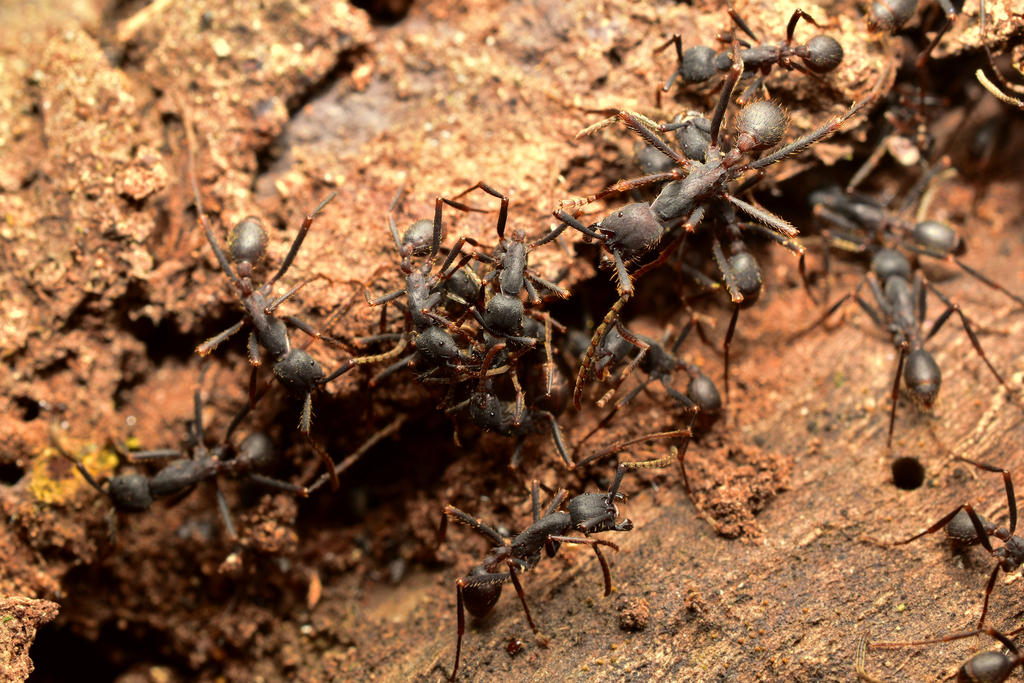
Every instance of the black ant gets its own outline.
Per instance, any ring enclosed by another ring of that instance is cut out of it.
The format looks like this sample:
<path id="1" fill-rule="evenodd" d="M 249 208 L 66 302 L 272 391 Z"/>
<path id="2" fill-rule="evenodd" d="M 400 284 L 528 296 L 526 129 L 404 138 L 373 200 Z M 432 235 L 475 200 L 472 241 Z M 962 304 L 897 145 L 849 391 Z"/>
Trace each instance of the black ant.
<path id="1" fill-rule="evenodd" d="M 873 648 L 895 648 L 910 647 L 934 644 L 974 637 L 984 634 L 996 639 L 1008 650 L 1009 654 L 998 651 L 986 651 L 974 655 L 960 667 L 957 673 L 957 683 L 1004 683 L 1010 676 L 1014 669 L 1024 666 L 1024 658 L 1015 645 L 1009 638 L 1022 632 L 1024 628 L 1015 629 L 1004 634 L 990 626 L 985 626 L 976 630 L 954 634 L 939 638 L 920 641 L 904 642 L 874 642 L 869 645 Z M 858 671 L 858 675 L 865 679 L 865 675 Z"/>
<path id="2" fill-rule="evenodd" d="M 1011 471 L 959 457 L 959 461 L 967 463 L 985 471 L 1002 474 L 1007 497 L 1009 517 L 1009 529 L 997 526 L 977 513 L 970 503 L 964 503 L 922 532 L 902 541 L 890 543 L 891 546 L 905 545 L 924 536 L 941 530 L 957 544 L 968 546 L 980 544 L 999 562 L 994 568 L 985 589 L 982 613 L 977 627 L 982 629 L 988 609 L 989 600 L 1000 569 L 1008 574 L 1017 570 L 1024 562 L 1024 538 L 1015 535 L 1017 520 L 1017 508 Z M 1003 542 L 1003 546 L 994 550 L 989 537 L 996 538 Z"/>
<path id="3" fill-rule="evenodd" d="M 907 195 L 899 209 L 894 211 L 869 197 L 845 191 L 837 185 L 822 187 L 810 193 L 808 198 L 815 214 L 831 223 L 836 228 L 822 231 L 826 244 L 824 254 L 827 288 L 830 265 L 829 249 L 833 247 L 857 253 L 867 252 L 878 246 L 896 246 L 915 255 L 936 259 L 956 266 L 973 278 L 1024 306 L 1024 300 L 968 265 L 961 258 L 967 251 L 967 245 L 956 229 L 949 224 L 925 218 L 930 195 L 935 191 L 934 180 L 952 172 L 948 157 L 944 157 L 920 179 Z M 915 217 L 908 217 L 915 204 L 919 206 Z"/>
<path id="4" fill-rule="evenodd" d="M 879 328 L 892 334 L 893 343 L 900 353 L 892 389 L 892 406 L 887 444 L 891 445 L 901 377 L 915 403 L 925 410 L 930 410 L 938 396 L 941 384 L 941 372 L 932 354 L 923 345 L 934 336 L 951 316 L 956 313 L 975 350 L 995 377 L 1009 392 L 1010 388 L 988 360 L 970 323 L 958 304 L 952 302 L 923 278 L 919 270 L 914 272 L 911 284 L 911 264 L 899 251 L 881 248 L 872 258 L 870 271 L 856 288 L 833 305 L 809 329 L 818 326 L 850 300 L 855 301 Z M 946 309 L 932 324 L 926 336 L 921 328 L 926 316 L 926 288 L 931 291 L 946 305 Z M 878 307 L 874 308 L 860 296 L 860 289 L 866 282 Z"/>
<path id="5" fill-rule="evenodd" d="M 763 86 L 764 79 L 775 65 L 810 75 L 817 75 L 831 72 L 842 63 L 844 52 L 840 43 L 828 35 L 816 35 L 804 45 L 793 45 L 794 33 L 798 22 L 801 18 L 817 27 L 822 28 L 811 16 L 797 8 L 789 21 L 785 41 L 775 45 L 760 45 L 753 47 L 744 42 L 739 53 L 743 66 L 743 74 L 759 74 L 754 82 L 745 89 L 740 99 L 741 104 L 748 102 Z M 658 53 L 674 43 L 679 63 L 658 94 L 659 100 L 661 92 L 668 92 L 678 76 L 686 84 L 702 83 L 729 71 L 732 62 L 729 50 L 717 52 L 712 47 L 702 46 L 691 47 L 683 53 L 681 35 L 675 35 L 654 52 Z M 736 26 L 756 42 L 761 42 L 749 26 L 732 7 L 728 6 L 727 11 Z M 731 37 L 722 36 L 724 42 L 731 42 Z"/>
<path id="6" fill-rule="evenodd" d="M 212 449 L 207 449 L 202 418 L 201 386 L 204 369 L 194 391 L 194 417 L 188 427 L 188 441 L 190 452 L 175 449 L 129 452 L 126 457 L 133 463 L 169 459 L 174 460 L 152 477 L 137 473 L 114 475 L 101 484 L 88 471 L 85 467 L 64 448 L 56 431 L 50 434 L 59 451 L 72 462 L 88 483 L 105 496 L 111 503 L 113 512 L 143 512 L 149 509 L 158 498 L 186 496 L 202 481 L 210 480 L 213 485 L 218 506 L 228 535 L 232 541 L 237 541 L 238 535 L 233 524 L 226 499 L 217 482 L 217 476 L 243 477 L 260 485 L 307 498 L 309 492 L 307 488 L 258 474 L 257 470 L 265 469 L 277 459 L 276 449 L 268 436 L 260 431 L 246 437 L 237 448 L 233 457 L 228 457 L 231 436 L 252 408 L 247 404 L 234 416 L 220 444 Z M 111 537 L 114 538 L 114 524 L 111 518 Z"/>
<path id="7" fill-rule="evenodd" d="M 273 359 L 273 372 L 282 386 L 293 396 L 303 401 L 299 429 L 323 461 L 328 471 L 332 473 L 334 463 L 324 449 L 309 437 L 312 418 L 312 393 L 340 372 L 327 377 L 319 363 L 303 348 L 294 348 L 289 338 L 287 324 L 308 334 L 311 342 L 319 339 L 335 347 L 343 347 L 341 342 L 325 335 L 295 316 L 275 316 L 276 309 L 303 287 L 321 276 L 304 280 L 273 301 L 268 301 L 274 284 L 288 271 L 316 217 L 336 195 L 332 192 L 305 219 L 278 271 L 259 288 L 251 281 L 255 264 L 266 254 L 269 238 L 260 220 L 253 216 L 246 217 L 231 230 L 228 240 L 229 260 L 221 248 L 204 211 L 194 170 L 194 134 L 189 123 L 186 128 L 189 146 L 189 169 L 196 210 L 208 241 L 223 271 L 233 283 L 245 310 L 242 320 L 198 346 L 196 350 L 202 357 L 208 355 L 221 343 L 248 325 L 252 326 L 248 342 L 249 359 L 253 367 L 249 386 L 250 406 L 256 402 L 257 372 L 262 363 L 260 351 L 261 345 Z M 332 480 L 333 489 L 337 489 L 337 480 Z"/>
<path id="8" fill-rule="evenodd" d="M 634 523 L 627 518 L 619 522 L 616 501 L 625 497 L 619 490 L 626 469 L 662 467 L 668 464 L 668 458 L 656 461 L 620 463 L 613 483 L 607 494 L 583 493 L 568 500 L 565 511 L 559 510 L 567 495 L 565 490 L 559 490 L 542 515 L 540 510 L 539 481 L 533 480 L 531 488 L 533 524 L 511 539 L 504 538 L 497 530 L 453 506 L 446 506 L 439 531 L 439 543 L 444 541 L 449 519 L 466 525 L 492 541 L 494 545 L 482 562 L 456 582 L 458 632 L 455 659 L 449 682 L 455 683 L 460 661 L 462 639 L 465 632 L 465 610 L 480 620 L 490 612 L 500 597 L 503 585 L 511 581 L 520 599 L 529 625 L 535 634 L 539 633 L 526 602 L 519 574 L 533 570 L 540 563 L 542 550 L 552 559 L 562 543 L 590 545 L 594 550 L 604 573 L 605 597 L 611 594 L 611 578 L 609 566 L 598 546 L 605 546 L 618 551 L 618 546 L 610 541 L 590 538 L 590 534 L 611 531 L 631 531 Z M 574 530 L 584 533 L 584 538 L 565 535 Z"/>

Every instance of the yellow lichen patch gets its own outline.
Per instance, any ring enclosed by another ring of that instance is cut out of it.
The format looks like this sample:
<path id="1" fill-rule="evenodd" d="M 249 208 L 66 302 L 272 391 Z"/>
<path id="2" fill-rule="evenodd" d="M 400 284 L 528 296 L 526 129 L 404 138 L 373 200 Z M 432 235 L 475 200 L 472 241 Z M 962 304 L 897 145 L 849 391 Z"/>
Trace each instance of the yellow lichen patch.
<path id="1" fill-rule="evenodd" d="M 49 505 L 65 505 L 73 499 L 82 486 L 89 486 L 70 461 L 54 448 L 46 448 L 33 462 L 29 487 L 37 501 Z M 118 456 L 109 450 L 92 447 L 80 456 L 84 467 L 98 480 L 112 473 L 118 464 Z"/>

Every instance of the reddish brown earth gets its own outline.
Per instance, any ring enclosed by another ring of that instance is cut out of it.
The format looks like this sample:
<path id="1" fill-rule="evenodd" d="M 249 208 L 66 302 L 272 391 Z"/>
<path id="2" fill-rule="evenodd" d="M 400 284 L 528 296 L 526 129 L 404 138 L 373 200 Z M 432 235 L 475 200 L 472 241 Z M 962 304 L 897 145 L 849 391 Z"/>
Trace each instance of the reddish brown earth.
<path id="1" fill-rule="evenodd" d="M 482 179 L 511 196 L 511 224 L 540 235 L 558 202 L 633 175 L 633 138 L 615 126 L 577 142 L 575 132 L 622 107 L 658 118 L 714 103 L 712 88 L 677 93 L 667 113 L 656 109 L 654 91 L 675 66 L 672 52 L 651 53 L 676 31 L 688 46 L 708 42 L 728 21 L 717 3 L 588 2 L 377 4 L 373 16 L 346 3 L 50 3 L 0 9 L 0 260 L 0 411 L 1 595 L 37 610 L 19 620 L 16 648 L 24 648 L 54 600 L 61 613 L 38 637 L 35 680 L 69 680 L 85 667 L 117 681 L 439 681 L 448 678 L 455 650 L 455 584 L 487 551 L 479 536 L 457 528 L 439 549 L 435 534 L 445 503 L 515 532 L 529 524 L 529 480 L 576 493 L 609 485 L 609 462 L 567 473 L 546 437 L 528 439 L 522 470 L 506 470 L 512 442 L 459 422 L 460 449 L 434 397 L 404 374 L 368 393 L 370 369 L 348 373 L 315 399 L 314 435 L 338 461 L 398 415 L 407 422 L 346 475 L 337 494 L 322 488 L 307 502 L 225 486 L 240 533 L 241 569 L 220 572 L 230 547 L 208 485 L 174 506 L 118 517 L 116 546 L 108 540 L 108 504 L 59 453 L 54 440 L 99 476 L 119 468 L 115 442 L 131 438 L 143 449 L 181 446 L 200 366 L 195 345 L 239 320 L 239 306 L 196 220 L 188 184 L 187 125 L 195 125 L 201 198 L 218 235 L 251 213 L 271 227 L 270 263 L 279 264 L 305 214 L 332 190 L 338 196 L 318 218 L 285 284 L 322 274 L 284 306 L 318 326 L 340 302 L 354 302 L 331 332 L 356 337 L 374 330 L 379 313 L 360 302 L 363 283 L 379 295 L 402 281 L 384 216 L 398 186 L 408 183 L 399 223 L 430 215 L 436 194 L 450 196 Z M 685 496 L 678 467 L 629 474 L 623 510 L 637 525 L 610 555 L 615 591 L 602 598 L 600 571 L 588 548 L 567 546 L 523 579 L 542 638 L 531 634 L 511 587 L 490 617 L 467 628 L 460 678 L 467 681 L 584 680 L 793 681 L 852 680 L 856 641 L 924 638 L 974 625 L 991 562 L 983 550 L 953 550 L 937 536 L 894 550 L 868 541 L 906 538 L 966 500 L 1000 523 L 1007 519 L 1000 479 L 952 460 L 961 456 L 1022 470 L 1024 321 L 1019 307 L 955 270 L 933 265 L 925 270 L 976 322 L 982 344 L 1011 387 L 1011 397 L 990 375 L 953 318 L 930 344 L 943 371 L 942 395 L 931 416 L 900 400 L 892 449 L 885 446 L 896 352 L 863 312 L 849 306 L 838 323 L 793 338 L 821 312 L 802 289 L 795 257 L 781 249 L 759 248 L 767 288 L 758 305 L 742 313 L 733 355 L 731 402 L 725 416 L 691 443 L 687 463 L 694 496 Z M 957 225 L 969 243 L 966 263 L 1021 293 L 1021 122 L 977 87 L 978 7 L 971 1 L 938 52 L 932 78 L 950 85 L 950 102 L 933 129 L 962 173 L 941 187 L 928 214 Z M 844 42 L 845 64 L 821 83 L 795 74 L 773 74 L 768 88 L 791 112 L 790 137 L 807 132 L 866 94 L 884 69 L 885 51 L 853 2 L 803 7 Z M 811 271 L 821 272 L 820 241 L 802 195 L 826 178 L 844 183 L 853 165 L 822 166 L 868 150 L 862 118 L 843 134 L 774 169 L 757 197 L 805 232 Z M 538 249 L 530 264 L 574 290 L 566 314 L 600 316 L 615 297 L 590 248 L 568 232 L 563 245 Z M 275 389 L 241 430 L 266 430 L 284 454 L 278 476 L 309 482 L 320 464 L 297 430 L 299 407 Z M 245 400 L 249 367 L 240 338 L 215 351 L 204 385 L 204 423 L 215 440 Z M 970 640 L 942 647 L 867 651 L 867 672 L 886 681 L 940 680 L 971 655 Z M 684 415 L 654 386 L 582 446 L 577 458 L 617 439 L 678 427 Z M 627 312 L 631 329 L 656 337 L 686 322 L 671 279 L 654 273 Z M 731 310 L 722 297 L 697 297 L 716 347 L 690 343 L 683 351 L 722 387 L 721 343 Z M 963 151 L 977 122 L 1007 114 L 1005 137 L 986 171 Z M 1015 576 L 996 585 L 989 621 L 1002 629 L 1015 628 L 1024 609 Z M 750 25 L 776 40 L 796 3 L 738 3 Z M 607 413 L 592 405 L 604 388 L 590 388 L 581 414 L 570 409 L 560 420 L 569 443 L 578 444 Z M 493 242 L 494 215 L 448 213 L 449 233 Z M 893 486 L 892 460 L 916 457 L 926 469 L 925 485 L 909 492 Z M 1022 16 L 998 2 L 989 8 L 998 47 L 1020 32 Z M 905 190 L 915 176 L 886 161 L 869 189 Z M 860 281 L 862 265 L 841 259 L 834 272 L 833 299 Z M 329 371 L 349 356 L 320 343 L 310 349 Z M 657 440 L 631 449 L 635 459 L 663 457 L 669 447 Z M 586 207 L 591 221 L 622 200 Z M 931 20 L 928 2 L 908 30 Z"/>

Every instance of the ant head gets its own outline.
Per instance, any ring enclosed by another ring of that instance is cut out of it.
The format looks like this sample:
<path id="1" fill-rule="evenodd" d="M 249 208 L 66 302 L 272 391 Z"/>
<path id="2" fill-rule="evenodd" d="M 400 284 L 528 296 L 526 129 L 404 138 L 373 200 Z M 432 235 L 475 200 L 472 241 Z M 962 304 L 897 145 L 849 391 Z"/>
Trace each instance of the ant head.
<path id="1" fill-rule="evenodd" d="M 706 46 L 697 46 L 687 49 L 683 54 L 683 60 L 680 70 L 680 74 L 684 82 L 690 84 L 704 82 L 715 76 L 716 72 L 714 61 L 716 54 L 714 49 Z"/>
<path id="2" fill-rule="evenodd" d="M 454 339 L 448 331 L 438 326 L 430 326 L 415 338 L 415 345 L 418 351 L 430 362 L 435 365 L 441 365 L 456 358 L 459 351 L 458 347 Z"/>
<path id="3" fill-rule="evenodd" d="M 425 256 L 430 253 L 433 239 L 433 224 L 432 220 L 426 219 L 420 219 L 411 224 L 402 237 L 402 252 L 404 257 L 406 253 L 406 247 L 410 249 L 409 254 L 417 256 Z M 441 234 L 441 240 L 442 242 L 447 234 L 442 225 Z"/>
<path id="4" fill-rule="evenodd" d="M 946 254 L 963 255 L 966 251 L 966 245 L 956 230 L 947 224 L 932 220 L 926 220 L 916 224 L 912 230 L 912 237 L 920 245 L 926 248 L 936 250 Z"/>
<path id="5" fill-rule="evenodd" d="M 844 56 L 844 52 L 840 43 L 830 36 L 818 35 L 810 39 L 806 45 L 809 54 L 804 60 L 810 70 L 816 73 L 826 73 L 832 71 L 840 65 Z"/>
<path id="6" fill-rule="evenodd" d="M 699 407 L 701 415 L 712 415 L 718 413 L 722 407 L 722 398 L 717 388 L 711 379 L 702 373 L 691 379 L 687 391 L 687 396 Z"/>
<path id="7" fill-rule="evenodd" d="M 117 510 L 127 512 L 141 512 L 150 508 L 155 500 L 150 488 L 150 482 L 146 476 L 139 474 L 128 474 L 111 477 L 108 481 L 106 493 Z"/>
<path id="8" fill-rule="evenodd" d="M 980 542 L 978 535 L 970 516 L 966 510 L 961 509 L 943 529 L 944 534 L 958 544 L 963 545 L 974 545 Z M 995 526 L 985 518 L 979 515 L 979 519 L 986 530 L 990 529 L 994 532 Z"/>
<path id="9" fill-rule="evenodd" d="M 913 400 L 924 409 L 930 410 L 937 398 L 941 384 L 941 372 L 936 362 L 930 353 L 923 349 L 918 349 L 913 351 L 907 356 L 903 374 L 904 383 L 910 391 Z"/>
<path id="10" fill-rule="evenodd" d="M 600 221 L 598 228 L 609 236 L 605 242 L 609 250 L 619 250 L 624 261 L 632 260 L 648 252 L 660 241 L 664 231 L 662 226 L 650 205 L 644 202 L 633 202 L 613 212 Z"/>
<path id="11" fill-rule="evenodd" d="M 782 108 L 777 104 L 770 101 L 760 100 L 751 103 L 741 109 L 736 119 L 737 147 L 743 153 L 768 149 L 780 143 L 785 134 L 788 127 L 788 117 Z"/>
<path id="12" fill-rule="evenodd" d="M 740 305 L 745 308 L 754 304 L 759 298 L 763 288 L 762 272 L 758 263 L 752 254 L 746 251 L 741 251 L 729 257 L 728 264 L 732 270 L 739 292 L 745 297 Z"/>
<path id="13" fill-rule="evenodd" d="M 888 249 L 881 249 L 872 257 L 870 268 L 883 282 L 887 281 L 890 277 L 899 276 L 905 280 L 909 280 L 911 272 L 911 267 L 909 262 L 905 256 L 896 250 Z"/>
<path id="14" fill-rule="evenodd" d="M 304 398 L 314 389 L 318 386 L 325 375 L 319 363 L 305 351 L 300 349 L 293 349 L 281 360 L 275 363 L 273 367 L 274 373 L 280 382 L 290 394 L 297 397 Z"/>
<path id="15" fill-rule="evenodd" d="M 917 10 L 918 0 L 873 0 L 869 6 L 868 17 L 868 27 L 870 31 L 891 33 L 899 29 L 904 24 L 911 19 Z"/>
<path id="16" fill-rule="evenodd" d="M 238 272 L 241 277 L 251 277 L 253 267 L 266 252 L 268 244 L 268 237 L 259 218 L 252 216 L 248 216 L 234 227 L 229 234 L 228 243 L 229 252 L 231 259 L 237 266 Z"/>

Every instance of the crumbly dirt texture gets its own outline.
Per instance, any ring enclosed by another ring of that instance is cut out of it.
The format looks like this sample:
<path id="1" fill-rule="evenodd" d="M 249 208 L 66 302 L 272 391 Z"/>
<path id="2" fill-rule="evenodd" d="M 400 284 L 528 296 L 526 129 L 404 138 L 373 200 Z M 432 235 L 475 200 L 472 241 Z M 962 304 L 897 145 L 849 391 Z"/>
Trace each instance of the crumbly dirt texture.
<path id="1" fill-rule="evenodd" d="M 0 601 L 0 675 L 5 683 L 23 683 L 35 669 L 28 653 L 39 627 L 52 621 L 58 615 L 59 607 L 55 602 L 19 597 L 2 597 Z"/>
<path id="2" fill-rule="evenodd" d="M 406 422 L 343 476 L 340 491 L 320 488 L 306 501 L 221 480 L 240 540 L 229 542 L 208 482 L 182 500 L 111 520 L 109 502 L 80 476 L 69 455 L 99 478 L 128 470 L 119 448 L 183 448 L 200 369 L 196 346 L 240 320 L 240 305 L 197 220 L 189 178 L 188 129 L 195 132 L 195 168 L 202 204 L 222 245 L 231 226 L 250 214 L 263 220 L 271 240 L 257 283 L 275 273 L 304 217 L 333 191 L 277 292 L 314 277 L 280 309 L 319 327 L 340 305 L 344 313 L 324 332 L 348 339 L 376 333 L 381 313 L 363 302 L 403 285 L 387 222 L 388 206 L 403 183 L 406 195 L 394 215 L 400 228 L 433 213 L 436 195 L 449 197 L 482 180 L 510 196 L 509 226 L 536 237 L 554 225 L 558 203 L 640 174 L 633 136 L 616 124 L 577 141 L 575 133 L 623 108 L 662 121 L 687 108 L 709 112 L 718 98 L 714 84 L 655 94 L 675 66 L 674 50 L 655 51 L 678 32 L 684 47 L 714 43 L 715 34 L 731 28 L 724 6 L 706 1 L 375 2 L 362 9 L 337 0 L 125 3 L 80 0 L 0 7 L 0 412 L 0 596 L 0 659 L 22 681 L 35 626 L 55 618 L 39 680 L 71 680 L 61 653 L 73 647 L 117 681 L 443 681 L 450 675 L 456 640 L 456 582 L 487 553 L 486 541 L 461 526 L 436 543 L 442 508 L 450 503 L 510 534 L 530 525 L 530 480 L 575 494 L 608 488 L 613 461 L 566 471 L 547 436 L 530 437 L 519 470 L 505 468 L 514 443 L 435 410 L 443 395 L 412 382 L 408 372 L 368 389 L 375 367 L 357 367 L 314 397 L 313 436 L 338 462 L 399 415 Z M 823 25 L 798 24 L 797 42 L 821 31 L 841 39 L 846 55 L 840 69 L 819 79 L 777 67 L 765 83 L 789 114 L 788 140 L 815 129 L 877 87 L 880 104 L 832 138 L 771 169 L 755 196 L 801 229 L 817 303 L 803 289 L 795 255 L 769 244 L 754 247 L 766 280 L 762 299 L 741 314 L 732 346 L 729 407 L 715 423 L 702 420 L 685 460 L 693 495 L 686 495 L 679 467 L 628 474 L 620 509 L 636 527 L 611 539 L 612 596 L 603 597 L 600 567 L 589 547 L 566 545 L 522 579 L 539 635 L 532 634 L 511 585 L 488 618 L 468 621 L 459 676 L 463 681 L 853 681 L 857 640 L 918 640 L 974 627 L 992 562 L 983 549 L 952 549 L 939 534 L 890 549 L 968 499 L 997 524 L 1007 520 L 1001 479 L 954 460 L 962 456 L 1024 473 L 1024 314 L 1014 303 L 949 265 L 925 261 L 925 274 L 964 309 L 1009 392 L 991 376 L 954 315 L 928 344 L 944 373 L 940 399 L 930 414 L 900 396 L 892 448 L 886 447 L 896 349 L 856 305 L 802 334 L 823 312 L 822 237 L 803 196 L 824 181 L 844 183 L 874 145 L 892 79 L 882 79 L 890 55 L 914 55 L 941 22 L 933 2 L 924 2 L 900 40 L 868 34 L 860 2 L 749 2 L 734 6 L 765 41 L 780 41 L 797 6 Z M 931 198 L 927 216 L 954 224 L 969 243 L 963 262 L 1015 292 L 1023 292 L 1022 122 L 972 80 L 982 60 L 979 6 L 971 0 L 936 50 L 929 81 L 942 84 L 943 105 L 929 114 L 938 149 L 958 169 Z M 577 461 L 613 441 L 685 426 L 686 415 L 655 383 L 588 437 L 609 411 L 594 406 L 607 387 L 591 380 L 581 413 L 571 408 L 558 419 Z M 572 232 L 531 254 L 531 267 L 573 293 L 553 314 L 598 320 L 617 297 L 594 247 Z M 301 406 L 275 386 L 235 435 L 264 430 L 282 455 L 274 476 L 309 484 L 323 466 L 297 428 Z M 247 400 L 250 366 L 241 333 L 212 353 L 202 384 L 202 423 L 212 444 Z M 867 651 L 867 672 L 884 681 L 942 681 L 972 654 L 968 639 L 939 647 Z M 645 277 L 625 314 L 631 329 L 656 339 L 688 322 L 674 271 Z M 733 310 L 724 294 L 699 295 L 686 287 L 712 345 L 689 340 L 680 353 L 724 388 L 721 344 Z M 446 246 L 462 235 L 493 245 L 496 200 L 478 191 L 465 200 L 491 213 L 445 212 Z M 1011 2 L 989 2 L 989 42 L 1000 53 L 1019 43 L 1024 19 Z M 1008 631 L 1024 611 L 1017 575 L 998 577 L 988 621 Z M 865 190 L 900 197 L 919 175 L 887 157 Z M 861 283 L 864 265 L 853 257 L 832 259 L 832 301 Z M 915 457 L 925 469 L 924 486 L 904 491 L 893 485 L 892 461 Z M 968 153 L 974 130 L 994 120 L 1000 137 L 987 163 Z M 329 372 L 352 355 L 318 342 L 309 349 Z M 627 200 L 614 195 L 585 207 L 581 220 L 591 223 Z M 670 445 L 655 439 L 629 449 L 634 460 L 664 458 Z M 931 298 L 930 321 L 943 309 Z"/>

